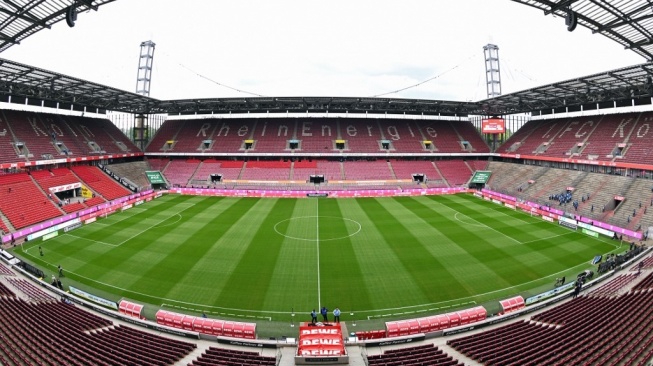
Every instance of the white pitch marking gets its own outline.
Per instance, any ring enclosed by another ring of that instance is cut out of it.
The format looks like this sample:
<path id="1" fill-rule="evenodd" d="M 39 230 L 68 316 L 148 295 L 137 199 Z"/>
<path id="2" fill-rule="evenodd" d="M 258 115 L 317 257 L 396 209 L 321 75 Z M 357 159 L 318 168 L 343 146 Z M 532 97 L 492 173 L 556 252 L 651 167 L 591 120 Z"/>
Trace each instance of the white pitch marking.
<path id="1" fill-rule="evenodd" d="M 316 199 L 316 237 L 317 259 L 317 280 L 318 302 L 318 308 L 322 309 L 321 308 L 321 295 L 320 274 L 320 250 L 319 243 L 320 245 L 319 236 L 319 199 Z"/>

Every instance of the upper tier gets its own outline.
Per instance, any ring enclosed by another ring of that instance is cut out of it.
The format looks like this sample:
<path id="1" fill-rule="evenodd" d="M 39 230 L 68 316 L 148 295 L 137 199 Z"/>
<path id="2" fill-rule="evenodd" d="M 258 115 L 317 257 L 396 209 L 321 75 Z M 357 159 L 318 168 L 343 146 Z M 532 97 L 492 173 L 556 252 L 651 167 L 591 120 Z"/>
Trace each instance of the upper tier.
<path id="1" fill-rule="evenodd" d="M 521 128 L 505 143 L 496 152 L 501 153 L 527 155 L 543 157 L 580 159 L 594 161 L 610 161 L 628 163 L 653 164 L 653 152 L 651 148 L 651 124 L 653 124 L 653 112 L 634 113 L 589 116 L 530 121 Z"/>
<path id="2" fill-rule="evenodd" d="M 364 153 L 463 153 L 489 153 L 489 148 L 470 121 L 458 121 L 387 119 L 339 118 L 233 118 L 229 119 L 166 120 L 146 149 L 147 153 L 204 153 L 209 154 L 232 153 L 238 154 L 253 153 L 271 153 L 284 154 L 305 153 L 338 155 L 342 152 L 347 154 Z"/>
<path id="3" fill-rule="evenodd" d="M 52 159 L 107 155 L 108 154 L 126 154 L 140 151 L 110 120 L 102 119 L 68 116 L 55 114 L 37 113 L 11 110 L 0 110 L 0 162 L 7 163 L 48 160 Z"/>

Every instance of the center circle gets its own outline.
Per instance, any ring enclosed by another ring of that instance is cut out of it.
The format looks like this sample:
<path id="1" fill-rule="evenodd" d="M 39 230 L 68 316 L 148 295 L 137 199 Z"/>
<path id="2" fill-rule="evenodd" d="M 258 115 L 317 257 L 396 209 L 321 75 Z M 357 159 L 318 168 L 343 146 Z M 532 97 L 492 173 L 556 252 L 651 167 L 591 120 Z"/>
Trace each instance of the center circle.
<path id="1" fill-rule="evenodd" d="M 287 238 L 303 241 L 316 242 L 333 241 L 351 237 L 359 233 L 362 228 L 361 224 L 357 221 L 347 218 L 331 216 L 302 216 L 287 219 L 280 221 L 274 225 L 274 231 L 278 234 Z M 340 235 L 341 233 L 333 233 L 325 232 L 322 228 L 333 227 L 337 225 L 344 225 L 348 235 Z M 318 224 L 319 226 L 322 233 L 318 233 Z"/>

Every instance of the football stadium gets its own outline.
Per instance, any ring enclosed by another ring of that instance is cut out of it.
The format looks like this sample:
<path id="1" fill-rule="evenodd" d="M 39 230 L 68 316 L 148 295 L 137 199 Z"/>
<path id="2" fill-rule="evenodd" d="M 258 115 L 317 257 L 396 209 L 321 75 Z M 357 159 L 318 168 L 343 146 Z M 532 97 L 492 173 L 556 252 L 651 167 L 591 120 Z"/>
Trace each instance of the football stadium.
<path id="1" fill-rule="evenodd" d="M 358 84 L 343 83 L 350 96 L 270 95 L 251 93 L 253 84 L 229 85 L 178 64 L 236 97 L 197 97 L 179 84 L 183 99 L 150 97 L 150 86 L 156 82 L 155 41 L 141 42 L 135 93 L 71 73 L 63 73 L 3 57 L 10 51 L 30 47 L 30 42 L 52 42 L 49 30 L 69 29 L 56 37 L 72 37 L 83 21 L 98 23 L 123 0 L 6 0 L 0 4 L 0 129 L 0 339 L 0 365 L 186 365 L 190 366 L 301 365 L 652 365 L 653 357 L 653 256 L 650 252 L 653 219 L 653 87 L 653 5 L 647 0 L 616 1 L 570 0 L 504 0 L 526 23 L 554 17 L 564 39 L 583 31 L 591 40 L 636 57 L 640 62 L 589 74 L 561 69 L 548 72 L 555 81 L 502 92 L 499 46 L 491 43 L 477 47 L 484 60 L 483 95 L 473 99 L 413 95 L 463 64 L 395 91 L 371 96 Z M 453 75 L 446 88 L 468 88 L 464 74 Z M 120 79 L 121 67 L 104 69 L 102 77 Z M 339 68 L 331 65 L 325 79 L 340 80 Z M 246 7 L 246 12 L 259 17 L 264 9 Z M 236 73 L 261 75 L 244 65 Z M 281 68 L 272 58 L 256 60 Z M 174 9 L 182 19 L 188 9 Z M 121 43 L 118 29 L 110 38 Z M 534 40 L 516 37 L 524 46 Z M 280 42 L 294 41 L 289 33 Z"/>

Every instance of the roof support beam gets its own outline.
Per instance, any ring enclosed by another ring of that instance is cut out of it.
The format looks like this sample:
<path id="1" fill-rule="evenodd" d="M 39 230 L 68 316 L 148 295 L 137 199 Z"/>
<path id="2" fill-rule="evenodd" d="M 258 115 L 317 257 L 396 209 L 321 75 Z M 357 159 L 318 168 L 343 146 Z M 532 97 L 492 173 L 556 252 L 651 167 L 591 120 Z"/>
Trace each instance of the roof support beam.
<path id="1" fill-rule="evenodd" d="M 562 9 L 567 8 L 575 2 L 578 0 L 563 0 L 556 3 L 557 4 L 551 6 L 550 10 L 545 10 L 545 15 L 548 15 L 555 12 L 556 11 Z"/>

